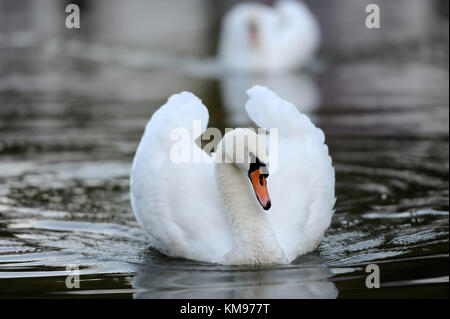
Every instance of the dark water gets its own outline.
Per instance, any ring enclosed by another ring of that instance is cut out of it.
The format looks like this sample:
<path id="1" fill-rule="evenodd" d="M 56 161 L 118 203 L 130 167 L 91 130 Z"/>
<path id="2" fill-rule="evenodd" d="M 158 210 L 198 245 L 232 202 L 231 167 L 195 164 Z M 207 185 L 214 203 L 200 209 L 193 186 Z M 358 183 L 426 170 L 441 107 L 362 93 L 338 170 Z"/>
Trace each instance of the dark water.
<path id="1" fill-rule="evenodd" d="M 385 18 L 387 28 L 372 36 L 358 21 L 353 3 L 343 1 L 341 10 L 332 15 L 323 11 L 323 5 L 313 5 L 324 28 L 324 46 L 312 73 L 250 78 L 218 76 L 208 56 L 214 51 L 218 18 L 221 13 L 200 0 L 191 1 L 178 11 L 190 13 L 179 21 L 188 28 L 159 28 L 167 22 L 157 17 L 174 14 L 173 1 L 166 4 L 135 1 L 125 8 L 116 0 L 110 5 L 82 2 L 88 13 L 78 33 L 69 32 L 60 25 L 64 21 L 63 8 L 54 1 L 3 1 L 0 8 L 0 297 L 111 297 L 140 298 L 205 297 L 246 298 L 259 297 L 318 298 L 448 298 L 449 216 L 449 128 L 448 30 L 448 5 L 438 1 L 429 6 L 420 1 L 413 1 L 410 10 L 425 21 L 435 21 L 424 31 L 401 14 L 404 1 L 392 6 Z M 188 89 L 200 97 L 210 110 L 210 126 L 222 128 L 251 124 L 243 111 L 244 90 L 254 83 L 265 84 L 301 107 L 325 133 L 336 170 L 336 191 L 338 199 L 332 224 L 319 248 L 288 266 L 258 268 L 227 267 L 168 258 L 148 248 L 145 237 L 135 221 L 129 202 L 128 176 L 134 152 L 147 120 L 170 94 Z M 380 267 L 381 289 L 367 289 L 365 267 L 373 262 Z M 66 289 L 67 266 L 80 267 L 80 289 Z M 351 35 L 335 34 L 340 30 L 353 30 Z M 142 22 L 140 11 L 147 11 L 146 22 Z"/>

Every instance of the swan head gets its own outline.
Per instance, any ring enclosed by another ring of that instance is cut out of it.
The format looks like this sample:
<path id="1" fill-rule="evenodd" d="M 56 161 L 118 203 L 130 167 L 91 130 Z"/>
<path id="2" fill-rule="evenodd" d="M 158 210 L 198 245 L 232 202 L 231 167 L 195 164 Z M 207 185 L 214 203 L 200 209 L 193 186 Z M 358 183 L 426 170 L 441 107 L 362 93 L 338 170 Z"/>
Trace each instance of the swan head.
<path id="1" fill-rule="evenodd" d="M 257 3 L 243 3 L 232 8 L 222 21 L 220 41 L 219 44 L 219 55 L 225 66 L 238 70 L 247 69 L 257 69 L 264 58 L 265 48 L 268 43 L 268 38 L 271 32 L 270 30 L 276 18 L 273 11 L 270 7 Z"/>
<path id="2" fill-rule="evenodd" d="M 219 144 L 217 149 L 216 158 L 216 163 L 220 158 L 220 163 L 226 163 L 235 165 L 241 174 L 247 177 L 250 184 L 254 191 L 255 196 L 258 202 L 264 210 L 270 210 L 271 203 L 267 187 L 267 178 L 269 177 L 268 160 L 268 151 L 266 143 L 266 136 L 257 134 L 254 130 L 245 128 L 238 128 L 231 131 L 227 132 Z"/>

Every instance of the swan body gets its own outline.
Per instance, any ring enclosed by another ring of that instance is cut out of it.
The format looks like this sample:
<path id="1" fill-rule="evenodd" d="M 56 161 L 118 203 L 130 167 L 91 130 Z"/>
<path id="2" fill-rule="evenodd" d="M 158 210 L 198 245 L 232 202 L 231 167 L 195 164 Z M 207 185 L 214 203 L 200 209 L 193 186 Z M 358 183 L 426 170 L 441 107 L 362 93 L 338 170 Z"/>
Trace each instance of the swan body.
<path id="1" fill-rule="evenodd" d="M 290 0 L 280 0 L 273 8 L 259 3 L 244 3 L 237 5 L 228 12 L 222 23 L 218 52 L 219 57 L 223 65 L 228 69 L 232 71 L 265 72 L 283 72 L 304 66 L 311 58 L 320 45 L 320 30 L 317 20 L 305 4 L 300 1 Z"/>
<path id="2" fill-rule="evenodd" d="M 239 128 L 226 133 L 211 156 L 198 147 L 194 140 L 207 128 L 208 110 L 197 97 L 187 92 L 173 95 L 152 117 L 139 144 L 132 166 L 130 184 L 131 204 L 138 222 L 148 235 L 151 246 L 169 256 L 229 265 L 288 264 L 298 256 L 316 249 L 325 231 L 330 225 L 335 200 L 334 193 L 334 171 L 322 131 L 314 126 L 308 118 L 299 112 L 295 106 L 283 100 L 266 88 L 257 85 L 248 91 L 250 98 L 245 107 L 251 119 L 261 127 L 269 129 L 270 135 L 258 135 L 254 130 Z M 192 133 L 188 141 L 193 157 L 197 156 L 208 159 L 200 163 L 175 163 L 171 156 L 173 149 L 173 131 L 180 128 Z M 278 149 L 268 142 L 274 132 L 271 128 L 278 128 Z M 193 121 L 201 121 L 201 133 L 193 134 Z M 241 160 L 237 159 L 236 149 L 243 149 Z"/>

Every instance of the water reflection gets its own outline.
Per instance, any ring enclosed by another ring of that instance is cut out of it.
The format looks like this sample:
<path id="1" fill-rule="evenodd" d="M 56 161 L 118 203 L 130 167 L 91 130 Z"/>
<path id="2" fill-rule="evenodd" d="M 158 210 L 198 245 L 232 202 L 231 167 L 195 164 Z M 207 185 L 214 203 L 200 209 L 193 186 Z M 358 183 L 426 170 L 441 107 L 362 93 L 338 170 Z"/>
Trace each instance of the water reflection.
<path id="1" fill-rule="evenodd" d="M 319 258 L 307 264 L 281 267 L 267 267 L 258 269 L 239 267 L 225 267 L 191 263 L 194 265 L 182 266 L 187 262 L 179 260 L 177 266 L 160 265 L 160 267 L 146 266 L 139 268 L 133 279 L 132 286 L 137 290 L 134 294 L 134 298 L 187 298 L 227 298 L 319 298 L 323 299 L 336 298 L 338 294 L 335 284 L 328 280 L 333 274 Z"/>
<path id="2" fill-rule="evenodd" d="M 245 125 L 249 120 L 244 107 L 248 99 L 246 90 L 257 84 L 265 86 L 276 92 L 279 96 L 297 106 L 300 112 L 305 113 L 309 113 L 317 109 L 320 103 L 320 92 L 312 76 L 305 73 L 300 73 L 278 74 L 269 76 L 243 73 L 227 75 L 221 78 L 220 82 L 221 94 L 228 119 L 232 123 L 236 125 Z"/>

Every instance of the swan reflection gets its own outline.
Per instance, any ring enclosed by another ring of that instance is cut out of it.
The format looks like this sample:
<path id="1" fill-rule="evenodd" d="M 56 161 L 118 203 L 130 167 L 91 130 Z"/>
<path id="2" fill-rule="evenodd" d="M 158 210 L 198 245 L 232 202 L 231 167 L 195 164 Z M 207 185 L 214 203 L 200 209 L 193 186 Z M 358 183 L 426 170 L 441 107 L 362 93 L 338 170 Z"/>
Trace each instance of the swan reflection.
<path id="1" fill-rule="evenodd" d="M 248 123 L 248 117 L 244 108 L 248 98 L 246 91 L 254 85 L 261 85 L 267 87 L 276 92 L 282 98 L 296 105 L 301 113 L 311 113 L 319 107 L 321 101 L 320 96 L 320 92 L 314 80 L 310 75 L 303 73 L 299 73 L 279 74 L 268 76 L 260 74 L 250 74 L 242 73 L 240 74 L 231 74 L 222 78 L 220 82 L 220 86 L 223 103 L 227 113 L 229 121 L 235 125 L 242 125 Z"/>
<path id="2" fill-rule="evenodd" d="M 132 284 L 135 290 L 134 298 L 250 298 L 290 298 L 297 299 L 310 298 L 333 299 L 337 297 L 338 291 L 334 283 L 327 280 L 332 276 L 332 272 L 317 259 L 304 265 L 292 264 L 288 266 L 259 268 L 229 267 L 176 260 L 172 263 L 170 258 L 160 256 L 161 260 L 152 266 L 142 266 L 137 272 L 133 279 Z"/>

